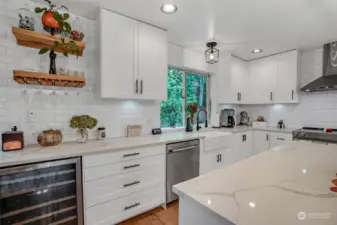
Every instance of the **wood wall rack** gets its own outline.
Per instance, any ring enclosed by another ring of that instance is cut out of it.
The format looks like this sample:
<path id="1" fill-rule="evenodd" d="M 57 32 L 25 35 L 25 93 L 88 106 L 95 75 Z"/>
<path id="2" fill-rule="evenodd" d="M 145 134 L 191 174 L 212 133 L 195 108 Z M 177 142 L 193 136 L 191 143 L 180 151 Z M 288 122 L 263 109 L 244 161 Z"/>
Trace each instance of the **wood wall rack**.
<path id="1" fill-rule="evenodd" d="M 38 85 L 49 86 L 70 87 L 78 88 L 82 88 L 84 87 L 86 82 L 85 79 L 86 78 L 74 76 L 68 76 L 56 74 L 57 75 L 51 74 L 40 73 L 34 72 L 30 72 L 18 70 L 14 70 L 13 72 L 14 80 L 19 84 Z"/>
<path id="2" fill-rule="evenodd" d="M 24 29 L 13 27 L 12 26 L 12 31 L 15 37 L 16 37 L 17 43 L 18 45 L 33 48 L 39 49 L 46 48 L 50 48 L 54 46 L 54 42 L 57 41 L 61 44 L 61 39 L 58 37 L 45 34 L 32 31 Z M 79 55 L 77 56 L 82 56 L 85 48 L 85 43 L 76 41 L 76 44 L 79 48 Z M 57 48 L 55 50 L 56 52 L 63 53 L 63 49 Z M 70 51 L 69 54 L 73 54 Z"/>

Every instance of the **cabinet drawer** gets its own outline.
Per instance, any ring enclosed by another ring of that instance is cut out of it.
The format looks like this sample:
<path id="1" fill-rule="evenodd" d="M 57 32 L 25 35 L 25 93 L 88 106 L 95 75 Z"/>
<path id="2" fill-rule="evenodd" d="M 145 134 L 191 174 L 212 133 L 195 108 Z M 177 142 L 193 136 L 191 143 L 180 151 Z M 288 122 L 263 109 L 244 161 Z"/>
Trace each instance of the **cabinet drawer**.
<path id="1" fill-rule="evenodd" d="M 156 166 L 165 165 L 165 155 L 158 155 L 154 156 L 138 159 L 119 162 L 120 163 L 109 164 L 101 166 L 89 168 L 85 168 L 84 171 L 84 181 L 88 181 L 107 177 L 115 175 L 134 172 L 139 171 L 143 169 Z"/>
<path id="2" fill-rule="evenodd" d="M 292 141 L 292 135 L 290 134 L 285 134 L 271 133 L 270 136 L 270 143 L 271 147 L 274 147 L 286 144 Z"/>
<path id="3" fill-rule="evenodd" d="M 204 146 L 204 151 L 215 151 L 223 149 L 230 147 L 232 143 L 233 135 L 225 135 L 221 136 L 208 138 L 205 139 Z"/>
<path id="4" fill-rule="evenodd" d="M 83 159 L 83 167 L 86 168 L 92 167 L 114 163 L 124 161 L 146 157 L 161 154 L 165 154 L 166 149 L 166 145 L 158 145 L 154 146 L 129 150 L 111 153 L 93 155 L 91 156 L 84 156 Z"/>
<path id="5" fill-rule="evenodd" d="M 131 195 L 98 205 L 87 209 L 86 212 L 86 221 L 87 225 L 108 225 L 115 224 L 149 210 L 162 204 L 165 202 L 165 185 L 161 185 L 156 187 L 147 189 L 143 191 L 135 193 Z"/>
<path id="6" fill-rule="evenodd" d="M 149 168 L 131 173 L 122 174 L 114 176 L 91 181 L 85 182 L 85 189 L 86 207 L 89 207 L 113 200 L 120 197 L 126 196 L 133 193 L 156 186 L 165 184 L 165 170 L 164 165 Z"/>

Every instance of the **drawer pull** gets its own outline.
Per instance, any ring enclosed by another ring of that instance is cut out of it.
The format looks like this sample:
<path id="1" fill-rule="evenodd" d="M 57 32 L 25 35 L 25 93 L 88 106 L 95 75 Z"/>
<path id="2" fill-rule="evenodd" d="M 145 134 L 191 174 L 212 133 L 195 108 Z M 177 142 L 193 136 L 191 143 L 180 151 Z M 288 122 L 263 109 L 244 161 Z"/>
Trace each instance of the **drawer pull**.
<path id="1" fill-rule="evenodd" d="M 140 203 L 137 203 L 133 204 L 134 205 L 124 207 L 124 211 L 134 208 L 140 205 Z"/>
<path id="2" fill-rule="evenodd" d="M 126 154 L 122 156 L 125 158 L 128 157 L 137 156 L 141 154 L 139 153 L 134 153 L 130 154 Z"/>
<path id="3" fill-rule="evenodd" d="M 283 138 L 277 138 L 277 140 L 280 140 L 285 141 L 285 139 Z"/>
<path id="4" fill-rule="evenodd" d="M 128 169 L 135 168 L 140 166 L 140 164 L 134 164 L 136 165 L 125 166 L 124 169 Z"/>
<path id="5" fill-rule="evenodd" d="M 137 181 L 123 185 L 124 188 L 132 186 L 139 184 L 140 184 L 140 181 Z"/>

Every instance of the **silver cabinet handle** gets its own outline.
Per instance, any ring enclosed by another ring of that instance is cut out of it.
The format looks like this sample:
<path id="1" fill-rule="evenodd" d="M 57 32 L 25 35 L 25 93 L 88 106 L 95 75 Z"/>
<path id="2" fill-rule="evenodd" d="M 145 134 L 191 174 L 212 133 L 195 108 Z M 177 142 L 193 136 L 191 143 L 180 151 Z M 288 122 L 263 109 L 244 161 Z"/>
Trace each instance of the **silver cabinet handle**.
<path id="1" fill-rule="evenodd" d="M 136 165 L 125 166 L 124 169 L 128 169 L 135 168 L 140 166 L 140 164 L 134 164 Z"/>
<path id="2" fill-rule="evenodd" d="M 267 133 L 266 138 L 266 140 L 269 141 L 269 135 Z"/>
<path id="3" fill-rule="evenodd" d="M 285 141 L 285 139 L 283 138 L 277 138 L 277 140 L 280 140 Z"/>
<path id="4" fill-rule="evenodd" d="M 237 96 L 237 101 L 240 101 L 240 93 L 238 91 Z"/>
<path id="5" fill-rule="evenodd" d="M 294 100 L 294 90 L 292 90 L 292 100 Z"/>
<path id="6" fill-rule="evenodd" d="M 242 93 L 240 91 L 239 96 L 239 101 L 243 100 L 242 99 Z"/>
<path id="7" fill-rule="evenodd" d="M 143 80 L 141 80 L 140 85 L 141 85 L 140 94 L 143 94 L 143 82 L 144 84 Z"/>
<path id="8" fill-rule="evenodd" d="M 273 92 L 270 92 L 270 99 L 272 102 L 273 98 Z"/>
<path id="9" fill-rule="evenodd" d="M 222 162 L 222 154 L 218 155 L 220 156 L 220 162 Z"/>
<path id="10" fill-rule="evenodd" d="M 140 203 L 137 203 L 133 204 L 134 205 L 124 207 L 124 211 L 134 208 L 140 205 Z"/>
<path id="11" fill-rule="evenodd" d="M 122 156 L 125 158 L 128 157 L 137 156 L 141 154 L 139 153 L 134 153 L 130 154 L 126 154 Z"/>
<path id="12" fill-rule="evenodd" d="M 138 89 L 138 82 L 139 84 L 138 79 L 136 79 L 136 89 L 135 87 L 136 91 L 137 95 L 139 90 Z"/>
<path id="13" fill-rule="evenodd" d="M 132 186 L 139 184 L 140 184 L 140 181 L 137 181 L 123 185 L 124 188 Z"/>

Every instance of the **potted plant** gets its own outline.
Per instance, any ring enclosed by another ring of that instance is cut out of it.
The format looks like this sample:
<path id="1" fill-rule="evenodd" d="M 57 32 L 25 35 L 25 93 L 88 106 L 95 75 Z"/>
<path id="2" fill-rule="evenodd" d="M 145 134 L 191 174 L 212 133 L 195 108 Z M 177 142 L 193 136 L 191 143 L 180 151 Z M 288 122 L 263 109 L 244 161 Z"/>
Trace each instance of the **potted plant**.
<path id="1" fill-rule="evenodd" d="M 187 105 L 186 111 L 187 113 L 188 118 L 190 118 L 191 125 L 192 124 L 194 124 L 194 119 L 196 112 L 197 114 L 198 108 L 198 104 L 197 102 L 193 102 L 193 103 Z"/>
<path id="2" fill-rule="evenodd" d="M 80 116 L 73 116 L 70 122 L 70 127 L 73 128 L 77 128 L 76 138 L 77 142 L 81 143 L 85 143 L 88 139 L 88 130 L 86 129 L 93 129 L 97 124 L 97 119 L 87 115 L 84 115 Z"/>

